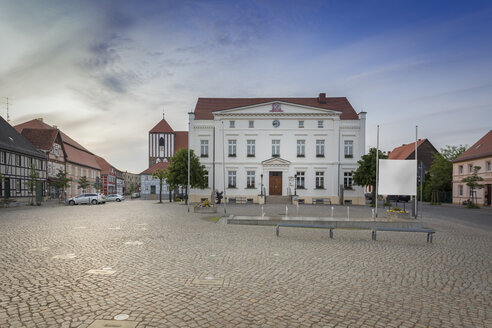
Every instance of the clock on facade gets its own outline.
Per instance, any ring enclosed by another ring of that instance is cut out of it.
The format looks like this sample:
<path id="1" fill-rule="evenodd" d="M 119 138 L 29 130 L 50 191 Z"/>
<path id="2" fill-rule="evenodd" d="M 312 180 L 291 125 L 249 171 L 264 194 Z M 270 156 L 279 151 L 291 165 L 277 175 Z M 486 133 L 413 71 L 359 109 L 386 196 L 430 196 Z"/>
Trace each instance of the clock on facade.
<path id="1" fill-rule="evenodd" d="M 273 127 L 277 128 L 278 126 L 279 128 L 280 122 L 278 120 L 274 120 L 272 123 Z"/>

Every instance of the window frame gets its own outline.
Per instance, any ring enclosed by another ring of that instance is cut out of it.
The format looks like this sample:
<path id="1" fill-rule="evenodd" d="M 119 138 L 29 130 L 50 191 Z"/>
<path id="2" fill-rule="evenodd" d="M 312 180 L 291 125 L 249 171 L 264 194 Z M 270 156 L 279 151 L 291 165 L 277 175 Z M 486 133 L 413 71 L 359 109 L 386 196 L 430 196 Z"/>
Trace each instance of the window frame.
<path id="1" fill-rule="evenodd" d="M 353 140 L 345 140 L 344 143 L 344 158 L 353 158 Z"/>
<path id="2" fill-rule="evenodd" d="M 324 189 L 324 172 L 322 171 L 316 171 L 315 174 L 315 189 Z"/>
<path id="3" fill-rule="evenodd" d="M 322 120 L 318 120 L 317 123 L 317 127 L 320 128 L 324 128 L 324 121 Z"/>
<path id="4" fill-rule="evenodd" d="M 343 182 L 344 184 L 344 189 L 349 190 L 353 190 L 353 173 L 351 172 L 344 172 Z"/>
<path id="5" fill-rule="evenodd" d="M 296 141 L 296 145 L 297 157 L 300 158 L 304 158 L 305 156 L 306 140 L 304 139 L 299 139 Z"/>
<path id="6" fill-rule="evenodd" d="M 246 188 L 249 189 L 255 189 L 256 187 L 256 178 L 255 180 L 256 175 L 256 171 L 254 171 L 248 170 L 250 171 L 246 171 Z"/>
<path id="7" fill-rule="evenodd" d="M 248 123 L 248 128 L 254 128 L 254 120 L 249 120 Z"/>
<path id="8" fill-rule="evenodd" d="M 304 124 L 305 121 L 303 120 L 299 120 L 298 123 L 298 128 L 304 128 L 305 125 Z"/>
<path id="9" fill-rule="evenodd" d="M 235 120 L 230 120 L 229 123 L 229 128 L 235 128 Z"/>
<path id="10" fill-rule="evenodd" d="M 325 157 L 325 140 L 323 139 L 317 139 L 316 142 L 316 157 L 321 158 Z"/>
<path id="11" fill-rule="evenodd" d="M 280 157 L 280 139 L 272 139 L 272 157 Z"/>
<path id="12" fill-rule="evenodd" d="M 228 139 L 228 157 L 236 157 L 237 155 L 237 140 L 235 139 Z"/>
<path id="13" fill-rule="evenodd" d="M 228 170 L 228 188 L 237 188 L 237 171 L 233 170 Z"/>
<path id="14" fill-rule="evenodd" d="M 247 157 L 255 157 L 256 140 L 254 139 L 248 139 L 247 142 Z"/>
<path id="15" fill-rule="evenodd" d="M 200 140 L 200 157 L 203 158 L 208 158 L 209 156 L 209 140 L 207 139 L 204 139 Z M 206 152 L 204 151 L 205 149 L 206 151 Z"/>
<path id="16" fill-rule="evenodd" d="M 305 175 L 306 177 L 305 171 L 296 171 L 295 179 L 296 181 L 296 189 L 306 189 L 305 186 Z"/>

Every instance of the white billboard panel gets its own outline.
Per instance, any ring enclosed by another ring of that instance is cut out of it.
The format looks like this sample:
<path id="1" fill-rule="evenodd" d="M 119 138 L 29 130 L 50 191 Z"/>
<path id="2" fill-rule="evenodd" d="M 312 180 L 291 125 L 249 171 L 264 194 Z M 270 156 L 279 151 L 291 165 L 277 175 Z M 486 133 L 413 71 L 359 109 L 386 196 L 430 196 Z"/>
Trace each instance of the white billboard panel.
<path id="1" fill-rule="evenodd" d="M 416 160 L 379 160 L 379 175 L 378 194 L 385 195 L 416 195 L 417 189 L 417 164 Z"/>

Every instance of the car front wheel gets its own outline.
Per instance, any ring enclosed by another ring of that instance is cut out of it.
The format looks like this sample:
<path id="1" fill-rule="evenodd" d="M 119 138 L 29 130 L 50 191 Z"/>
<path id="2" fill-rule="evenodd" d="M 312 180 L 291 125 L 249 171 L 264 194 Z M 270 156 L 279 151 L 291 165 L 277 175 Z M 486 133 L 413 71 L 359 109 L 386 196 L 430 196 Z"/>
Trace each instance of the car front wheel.
<path id="1" fill-rule="evenodd" d="M 119 202 L 122 200 L 118 198 L 117 197 L 116 201 Z"/>
<path id="2" fill-rule="evenodd" d="M 75 202 L 72 200 L 70 200 L 69 203 L 69 205 L 73 206 L 74 204 L 75 206 Z"/>
<path id="3" fill-rule="evenodd" d="M 94 199 L 90 202 L 94 205 L 98 204 L 97 203 L 97 200 Z"/>

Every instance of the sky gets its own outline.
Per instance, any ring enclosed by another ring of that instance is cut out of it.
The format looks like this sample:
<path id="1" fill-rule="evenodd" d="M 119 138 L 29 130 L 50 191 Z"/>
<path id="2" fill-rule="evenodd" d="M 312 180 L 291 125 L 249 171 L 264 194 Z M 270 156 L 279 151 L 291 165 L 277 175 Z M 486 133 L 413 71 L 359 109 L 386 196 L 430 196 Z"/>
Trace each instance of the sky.
<path id="1" fill-rule="evenodd" d="M 120 170 L 139 173 L 148 166 L 148 131 L 161 120 L 163 114 L 174 130 L 187 130 L 188 112 L 193 111 L 198 97 L 316 97 L 321 91 L 332 97 L 347 97 L 356 111 L 367 111 L 366 140 L 367 148 L 376 146 L 377 124 L 380 128 L 380 149 L 387 150 L 415 140 L 415 125 L 420 138 L 428 138 L 438 150 L 446 145 L 472 145 L 492 128 L 492 1 L 486 1 L 201 1 L 14 1 L 0 0 L 0 97 L 9 97 L 10 121 L 13 125 L 42 116 L 47 124 L 55 125 L 91 151 L 103 157 Z M 6 119 L 5 98 L 1 98 L 0 115 Z"/>

